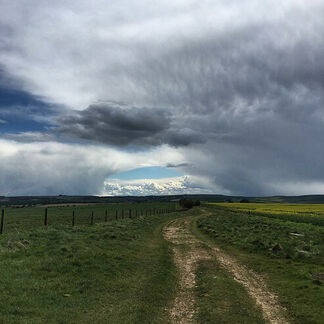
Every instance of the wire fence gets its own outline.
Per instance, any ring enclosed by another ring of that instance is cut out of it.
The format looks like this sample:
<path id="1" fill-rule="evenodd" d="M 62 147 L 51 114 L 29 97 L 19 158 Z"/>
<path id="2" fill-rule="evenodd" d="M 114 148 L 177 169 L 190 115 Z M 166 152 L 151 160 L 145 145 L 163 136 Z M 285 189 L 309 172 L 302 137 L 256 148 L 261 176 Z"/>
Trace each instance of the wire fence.
<path id="1" fill-rule="evenodd" d="M 174 212 L 178 210 L 177 204 L 171 203 L 165 203 L 161 204 L 154 203 L 135 207 L 132 205 L 123 204 L 107 205 L 96 205 L 78 206 L 74 205 L 62 206 L 34 207 L 16 207 L 4 208 L 1 210 L 0 229 L 0 235 L 8 232 L 34 229 L 36 227 L 55 225 L 68 225 L 72 226 L 85 225 L 91 225 L 102 222 L 115 221 L 122 219 L 131 218 L 144 217 Z"/>

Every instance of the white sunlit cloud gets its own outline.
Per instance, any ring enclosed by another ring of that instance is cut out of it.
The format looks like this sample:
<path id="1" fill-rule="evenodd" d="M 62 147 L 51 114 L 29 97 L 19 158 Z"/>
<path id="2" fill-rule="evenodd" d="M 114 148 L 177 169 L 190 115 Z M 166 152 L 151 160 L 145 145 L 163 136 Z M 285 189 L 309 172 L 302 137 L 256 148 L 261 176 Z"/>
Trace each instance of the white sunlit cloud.
<path id="1" fill-rule="evenodd" d="M 206 179 L 188 176 L 183 176 L 181 177 L 154 179 L 121 180 L 117 179 L 105 181 L 102 195 L 109 195 L 113 196 L 118 195 L 120 196 L 129 195 L 143 196 L 148 195 L 164 195 L 199 194 L 204 194 L 212 192 L 216 189 L 215 186 L 208 186 L 211 185 Z"/>
<path id="2" fill-rule="evenodd" d="M 171 161 L 175 163 L 180 163 L 183 159 L 179 153 L 166 147 L 161 147 L 149 152 L 127 152 L 105 147 L 90 145 L 79 145 L 65 144 L 53 142 L 43 142 L 21 143 L 10 140 L 0 140 L 0 195 L 45 195 L 68 194 L 72 195 L 79 194 L 101 194 L 104 189 L 104 182 L 106 178 L 116 173 L 140 167 L 146 166 L 165 165 Z"/>

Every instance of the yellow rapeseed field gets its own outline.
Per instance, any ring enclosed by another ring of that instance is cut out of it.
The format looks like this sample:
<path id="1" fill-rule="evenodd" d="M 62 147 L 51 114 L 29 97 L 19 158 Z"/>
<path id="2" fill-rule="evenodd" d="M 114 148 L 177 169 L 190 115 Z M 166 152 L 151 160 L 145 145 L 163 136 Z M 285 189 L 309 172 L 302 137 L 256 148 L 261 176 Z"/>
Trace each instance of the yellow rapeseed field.
<path id="1" fill-rule="evenodd" d="M 274 204 L 268 203 L 211 203 L 212 205 L 216 205 L 229 208 L 235 210 L 247 211 L 251 211 L 263 213 L 276 214 L 290 214 L 314 216 L 320 216 L 324 217 L 324 204 L 292 204 L 278 203 Z"/>

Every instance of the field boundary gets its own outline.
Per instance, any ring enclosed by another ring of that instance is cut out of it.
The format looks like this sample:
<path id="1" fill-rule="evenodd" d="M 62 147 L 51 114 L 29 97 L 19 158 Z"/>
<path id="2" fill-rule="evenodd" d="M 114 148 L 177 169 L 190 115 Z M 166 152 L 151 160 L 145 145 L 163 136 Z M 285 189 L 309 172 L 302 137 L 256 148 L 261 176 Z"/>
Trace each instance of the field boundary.
<path id="1" fill-rule="evenodd" d="M 52 226 L 51 220 L 59 218 L 57 213 L 49 212 L 52 208 L 59 207 L 61 210 L 65 208 L 69 211 L 69 215 L 60 216 L 60 221 L 55 222 L 55 225 L 69 225 L 73 227 L 77 225 L 94 225 L 95 223 L 101 223 L 111 221 L 116 221 L 121 219 L 143 217 L 170 213 L 179 211 L 175 205 L 170 203 L 162 208 L 158 208 L 154 207 L 146 208 L 146 206 L 141 206 L 141 208 L 115 208 L 117 207 L 111 208 L 106 208 L 99 214 L 92 209 L 88 211 L 88 216 L 78 214 L 75 208 L 70 209 L 69 206 L 53 206 L 49 207 L 45 206 L 39 207 L 26 207 L 31 209 L 36 208 L 43 210 L 42 214 L 37 215 L 39 224 L 36 226 L 29 226 L 29 230 L 35 227 L 45 226 L 44 227 Z M 8 207 L 1 209 L 0 226 L 0 236 L 6 232 L 6 224 L 7 218 L 6 211 Z M 24 230 L 25 228 L 14 222 L 11 214 L 9 218 L 11 227 L 15 224 L 15 230 Z M 34 222 L 35 215 L 27 215 L 26 221 L 30 223 Z M 83 223 L 78 224 L 78 220 L 82 218 Z M 105 205 L 101 205 L 101 207 L 105 207 Z M 99 222 L 95 220 L 101 219 Z M 88 207 L 90 205 L 83 205 Z M 85 221 L 86 217 L 88 221 Z M 32 214 L 32 209 L 30 213 Z M 12 207 L 10 207 L 12 211 Z"/>

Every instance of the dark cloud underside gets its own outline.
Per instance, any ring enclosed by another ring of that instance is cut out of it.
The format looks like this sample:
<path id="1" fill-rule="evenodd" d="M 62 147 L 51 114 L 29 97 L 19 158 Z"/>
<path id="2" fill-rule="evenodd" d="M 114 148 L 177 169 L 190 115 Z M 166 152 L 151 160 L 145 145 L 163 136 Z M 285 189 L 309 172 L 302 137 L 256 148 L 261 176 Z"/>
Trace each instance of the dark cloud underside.
<path id="1" fill-rule="evenodd" d="M 175 147 L 184 146 L 195 143 L 203 143 L 203 136 L 194 130 L 177 125 L 177 119 L 170 110 L 164 110 L 156 108 L 147 108 L 129 107 L 116 103 L 102 103 L 90 106 L 86 109 L 69 116 L 59 119 L 60 126 L 59 133 L 76 138 L 89 140 L 117 146 L 133 145 L 142 146 L 155 146 L 164 144 L 168 144 Z"/>

